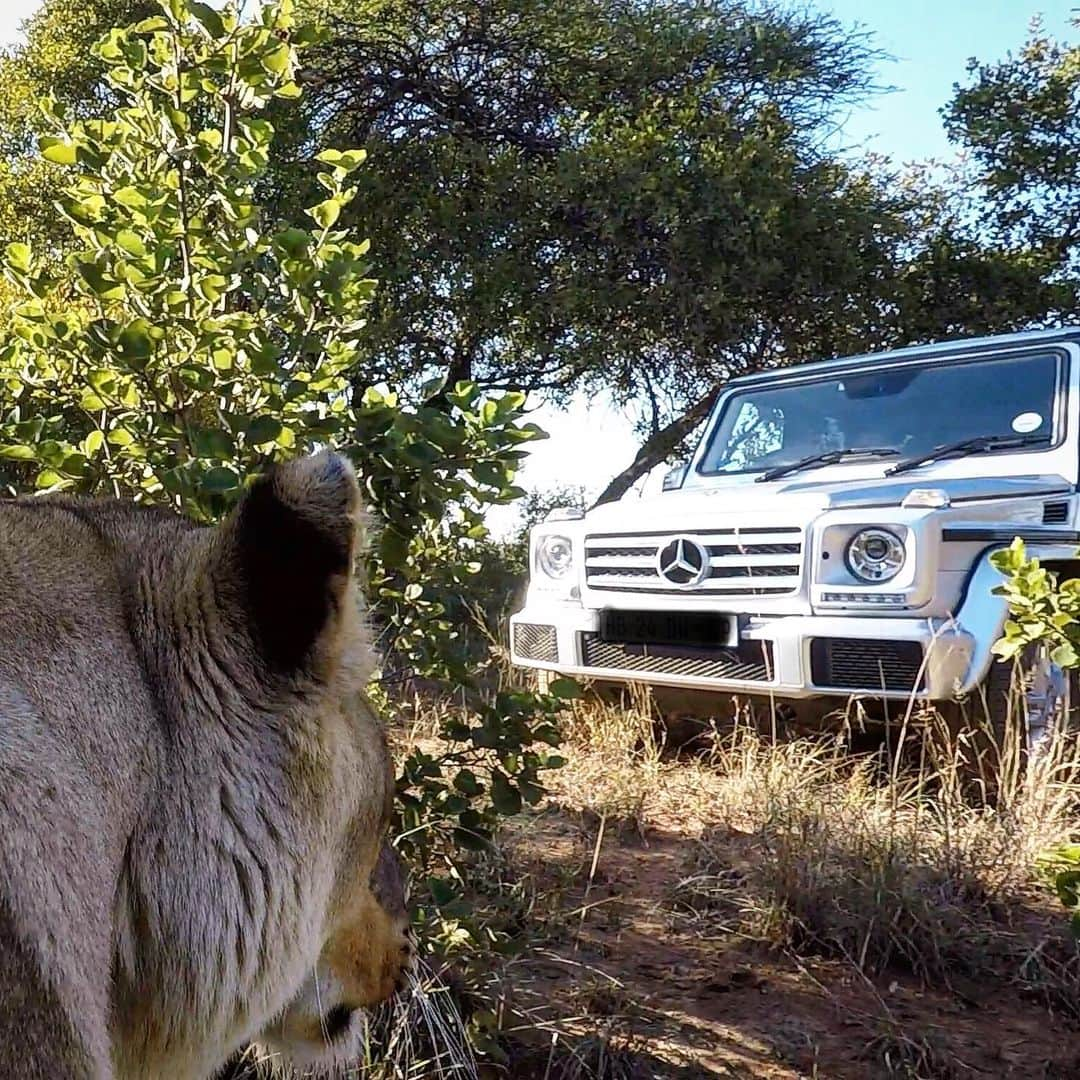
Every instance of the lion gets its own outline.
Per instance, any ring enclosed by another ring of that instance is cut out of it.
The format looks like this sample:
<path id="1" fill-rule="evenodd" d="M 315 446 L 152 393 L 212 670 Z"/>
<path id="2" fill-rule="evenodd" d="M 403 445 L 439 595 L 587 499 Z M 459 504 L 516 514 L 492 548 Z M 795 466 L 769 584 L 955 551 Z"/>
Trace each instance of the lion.
<path id="1" fill-rule="evenodd" d="M 261 1043 L 296 1062 L 334 1064 L 355 1047 L 361 1009 L 391 998 L 407 977 L 413 955 L 402 872 L 388 841 L 394 778 L 384 735 L 362 692 L 373 665 L 354 568 L 361 529 L 359 488 L 344 458 L 326 452 L 278 466 L 255 481 L 219 527 L 202 527 L 168 511 L 118 501 L 52 496 L 0 501 L 0 1076 L 8 1080 L 207 1078 L 245 1044 Z"/>

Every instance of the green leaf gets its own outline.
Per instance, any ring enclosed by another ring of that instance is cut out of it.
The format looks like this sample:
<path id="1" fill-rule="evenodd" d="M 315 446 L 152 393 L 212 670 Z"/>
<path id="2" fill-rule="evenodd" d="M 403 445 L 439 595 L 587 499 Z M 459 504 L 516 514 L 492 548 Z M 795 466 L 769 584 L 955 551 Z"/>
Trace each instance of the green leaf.
<path id="1" fill-rule="evenodd" d="M 147 248 L 141 237 L 136 233 L 129 229 L 121 229 L 116 236 L 116 242 L 118 246 L 131 255 L 138 257 L 144 257 L 147 253 Z"/>
<path id="2" fill-rule="evenodd" d="M 133 367 L 141 368 L 154 352 L 154 342 L 150 325 L 143 317 L 134 320 L 120 331 L 117 338 L 117 345 L 120 355 L 131 363 Z"/>
<path id="3" fill-rule="evenodd" d="M 240 483 L 239 477 L 234 470 L 224 467 L 215 467 L 206 472 L 201 479 L 201 487 L 204 491 L 220 493 L 231 491 L 239 487 Z"/>
<path id="4" fill-rule="evenodd" d="M 37 141 L 43 157 L 50 162 L 63 165 L 74 165 L 77 159 L 76 148 L 70 143 L 60 138 L 44 136 Z"/>
<path id="5" fill-rule="evenodd" d="M 64 477 L 52 469 L 44 469 L 37 476 L 35 482 L 35 487 L 40 490 L 50 488 L 67 486 L 67 482 Z"/>
<path id="6" fill-rule="evenodd" d="M 282 424 L 276 419 L 269 416 L 261 416 L 256 418 L 248 425 L 246 433 L 249 442 L 255 445 L 265 444 L 277 440 L 282 431 Z"/>
<path id="7" fill-rule="evenodd" d="M 555 678 L 549 685 L 549 693 L 555 697 L 566 700 L 575 699 L 581 696 L 581 689 L 579 685 L 575 680 L 568 678 Z"/>
<path id="8" fill-rule="evenodd" d="M 303 256 L 306 252 L 311 239 L 310 235 L 307 231 L 297 228 L 289 227 L 274 235 L 274 243 L 294 259 Z"/>
<path id="9" fill-rule="evenodd" d="M 0 446 L 0 458 L 11 460 L 31 461 L 36 460 L 36 455 L 31 447 L 23 445 L 9 445 L 7 446 Z"/>
<path id="10" fill-rule="evenodd" d="M 93 293 L 103 300 L 120 300 L 124 295 L 125 289 L 123 283 L 107 275 L 98 264 L 91 262 L 80 262 L 76 263 L 78 271 Z"/>
<path id="11" fill-rule="evenodd" d="M 116 392 L 117 374 L 114 370 L 106 368 L 100 368 L 89 371 L 86 376 L 86 380 L 95 391 L 104 395 L 111 395 Z"/>
<path id="12" fill-rule="evenodd" d="M 85 455 L 81 453 L 75 453 L 64 456 L 60 467 L 63 473 L 71 477 L 83 477 L 87 471 L 88 461 Z"/>
<path id="13" fill-rule="evenodd" d="M 446 878 L 432 876 L 427 879 L 428 890 L 435 904 L 441 907 L 445 907 L 454 901 L 457 896 L 457 889 L 452 881 Z"/>
<path id="14" fill-rule="evenodd" d="M 18 242 L 14 242 L 7 245 L 6 251 L 8 264 L 14 269 L 23 273 L 28 273 L 31 266 L 31 250 L 28 244 Z"/>
<path id="15" fill-rule="evenodd" d="M 1064 906 L 1073 907 L 1080 905 L 1080 872 L 1073 870 L 1065 870 L 1056 875 L 1055 882 L 1055 888 L 1060 901 Z"/>
<path id="16" fill-rule="evenodd" d="M 324 229 L 332 227 L 337 221 L 340 215 L 341 207 L 341 201 L 337 198 L 331 198 L 308 208 L 306 212 Z"/>
<path id="17" fill-rule="evenodd" d="M 226 34 L 225 27 L 218 12 L 207 4 L 194 0 L 189 0 L 188 6 L 192 14 L 213 38 L 223 38 Z"/>
<path id="18" fill-rule="evenodd" d="M 262 66 L 269 72 L 278 76 L 284 75 L 288 68 L 289 64 L 291 51 L 288 45 L 284 43 L 280 43 L 263 54 L 260 59 Z"/>
<path id="19" fill-rule="evenodd" d="M 147 205 L 147 198 L 135 187 L 130 185 L 117 189 L 112 196 L 112 201 L 130 209 L 144 209 Z"/>
<path id="20" fill-rule="evenodd" d="M 195 291 L 210 303 L 216 303 L 224 293 L 228 283 L 227 279 L 219 274 L 206 274 L 195 279 Z"/>
<path id="21" fill-rule="evenodd" d="M 159 31 L 164 31 L 169 28 L 169 24 L 167 20 L 160 16 L 152 16 L 134 24 L 132 28 L 135 32 L 148 34 Z"/>
<path id="22" fill-rule="evenodd" d="M 1055 647 L 1051 652 L 1051 660 L 1056 664 L 1065 669 L 1077 667 L 1080 663 L 1080 658 L 1071 642 L 1065 641 Z"/>
<path id="23" fill-rule="evenodd" d="M 511 816 L 521 812 L 522 806 L 521 794 L 517 788 L 513 786 L 506 775 L 500 770 L 493 770 L 491 788 L 492 804 L 499 813 L 505 816 Z"/>
<path id="24" fill-rule="evenodd" d="M 476 797 L 483 793 L 483 788 L 472 771 L 466 768 L 461 768 L 454 777 L 453 783 L 454 787 L 470 798 Z"/>
<path id="25" fill-rule="evenodd" d="M 223 141 L 221 131 L 214 128 L 201 130 L 196 138 L 197 143 L 203 148 L 211 153 L 215 153 L 221 149 Z"/>
<path id="26" fill-rule="evenodd" d="M 347 175 L 363 164 L 367 157 L 367 150 L 361 149 L 343 151 L 335 149 L 326 149 L 315 156 L 317 160 L 338 170 L 340 175 Z"/>

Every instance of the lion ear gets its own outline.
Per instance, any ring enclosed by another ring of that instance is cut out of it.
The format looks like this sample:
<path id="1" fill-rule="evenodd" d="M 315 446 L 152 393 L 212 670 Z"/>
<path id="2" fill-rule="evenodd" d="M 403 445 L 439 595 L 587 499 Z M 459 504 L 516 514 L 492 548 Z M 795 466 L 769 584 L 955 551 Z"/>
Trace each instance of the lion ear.
<path id="1" fill-rule="evenodd" d="M 333 628 L 349 592 L 354 554 L 357 542 L 360 494 L 354 472 L 347 459 L 328 451 L 277 466 L 254 482 L 225 526 L 240 602 L 244 608 L 254 644 L 269 669 L 278 674 L 294 674 L 317 664 L 317 644 Z"/>

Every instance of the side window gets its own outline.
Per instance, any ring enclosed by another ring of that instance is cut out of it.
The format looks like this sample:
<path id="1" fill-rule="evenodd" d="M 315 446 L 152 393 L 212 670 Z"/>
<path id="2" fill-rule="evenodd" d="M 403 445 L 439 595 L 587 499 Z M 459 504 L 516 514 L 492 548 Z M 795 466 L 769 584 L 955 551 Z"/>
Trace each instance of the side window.
<path id="1" fill-rule="evenodd" d="M 724 470 L 743 470 L 752 467 L 757 460 L 783 447 L 784 417 L 782 410 L 775 408 L 760 409 L 752 400 L 742 402 L 733 422 L 717 467 Z"/>

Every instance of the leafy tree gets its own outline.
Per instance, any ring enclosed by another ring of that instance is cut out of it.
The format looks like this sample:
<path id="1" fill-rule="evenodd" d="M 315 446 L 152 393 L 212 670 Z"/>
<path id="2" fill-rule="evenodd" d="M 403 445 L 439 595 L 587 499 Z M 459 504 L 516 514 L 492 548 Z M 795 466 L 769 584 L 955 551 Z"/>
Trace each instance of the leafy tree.
<path id="1" fill-rule="evenodd" d="M 1028 324 L 1070 309 L 1075 294 L 1051 245 L 1022 245 L 987 226 L 981 207 L 962 199 L 962 176 L 942 183 L 898 172 L 879 161 L 852 162 L 823 152 L 822 130 L 838 110 L 867 92 L 868 42 L 820 14 L 729 0 L 576 0 L 554 5 L 532 0 L 302 0 L 328 35 L 308 53 L 302 102 L 270 102 L 267 114 L 277 129 L 276 151 L 257 190 L 282 218 L 294 219 L 318 197 L 318 151 L 327 145 L 364 145 L 379 166 L 350 178 L 360 195 L 342 210 L 341 224 L 369 234 L 379 255 L 381 287 L 366 310 L 368 345 L 347 377 L 357 389 L 386 381 L 415 403 L 431 378 L 466 379 L 486 390 L 525 389 L 559 400 L 573 388 L 608 392 L 640 413 L 642 450 L 604 495 L 617 497 L 648 469 L 676 453 L 710 409 L 718 385 L 740 372 L 845 352 Z M 96 0 L 84 10 L 69 0 L 49 0 L 32 22 L 29 43 L 0 64 L 0 85 L 45 89 L 50 85 L 84 115 L 99 115 L 114 91 L 96 81 L 83 43 L 93 21 L 137 0 Z M 29 172 L 18 151 L 33 124 L 0 100 L 0 137 L 10 137 L 10 177 L 0 171 L 0 196 L 14 185 L 8 238 L 42 237 L 48 254 L 66 242 L 32 195 L 48 196 L 54 175 Z M 445 396 L 428 399 L 432 407 L 449 407 Z"/>
<path id="2" fill-rule="evenodd" d="M 697 303 L 702 263 L 721 264 L 736 296 L 746 292 L 747 253 L 738 251 L 740 222 L 755 222 L 755 183 L 769 177 L 778 147 L 804 152 L 819 121 L 863 88 L 864 44 L 845 35 L 828 19 L 749 11 L 729 0 L 663 0 L 636 7 L 598 0 L 553 5 L 530 0 L 347 2 L 319 8 L 332 33 L 318 51 L 310 74 L 308 104 L 319 137 L 363 143 L 380 163 L 368 226 L 373 236 L 403 238 L 401 264 L 387 268 L 387 286 L 372 317 L 382 364 L 410 372 L 435 369 L 492 384 L 561 391 L 587 370 L 642 360 L 641 332 L 653 320 L 684 322 L 689 308 L 706 324 L 730 316 L 730 304 L 710 314 Z M 429 300 L 441 295 L 440 319 L 432 326 Z M 729 250 L 709 251 L 708 244 L 727 240 Z M 711 226 L 723 220 L 725 238 Z"/>
<path id="3" fill-rule="evenodd" d="M 1007 599 L 1009 611 L 1002 638 L 994 645 L 994 654 L 1006 660 L 1017 660 L 1031 645 L 1046 645 L 1053 662 L 1065 668 L 1080 667 L 1080 580 L 1070 579 L 1060 583 L 1057 572 L 1042 565 L 1039 559 L 1028 556 L 1024 542 L 1017 536 L 1008 548 L 995 552 L 991 557 L 992 564 L 1004 577 L 1003 583 L 995 588 L 995 593 Z"/>
<path id="4" fill-rule="evenodd" d="M 966 228 L 943 229 L 936 246 L 928 248 L 927 257 L 943 264 L 934 291 L 924 297 L 925 318 L 931 321 L 956 308 L 957 298 L 984 297 L 988 320 L 994 328 L 1020 324 L 1059 324 L 1074 319 L 1080 307 L 1080 264 L 1076 261 L 1080 239 L 1080 122 L 1076 119 L 1080 97 L 1080 49 L 1050 39 L 1037 19 L 1021 51 L 1003 60 L 985 63 L 972 59 L 967 67 L 968 84 L 957 86 L 943 114 L 950 137 L 967 153 L 967 163 L 956 183 L 972 195 L 965 206 Z M 958 267 L 981 277 L 974 289 L 955 272 Z M 967 232 L 955 249 L 957 231 Z"/>
<path id="5" fill-rule="evenodd" d="M 1075 255 L 1080 236 L 1080 47 L 1051 39 L 1037 19 L 1022 49 L 1000 61 L 969 61 L 967 85 L 958 85 L 944 114 L 949 134 L 972 156 L 975 173 L 996 216 L 992 224 L 1013 243 L 1061 257 L 1075 273 Z M 1080 27 L 1080 19 L 1073 18 L 1073 27 Z"/>
<path id="6" fill-rule="evenodd" d="M 5 241 L 30 240 L 42 251 L 64 245 L 69 237 L 66 224 L 52 212 L 52 203 L 64 181 L 62 171 L 36 153 L 36 138 L 41 132 L 40 98 L 50 92 L 74 114 L 85 117 L 101 116 L 117 102 L 103 76 L 103 66 L 93 47 L 109 28 L 138 21 L 158 10 L 154 0 L 46 0 L 34 15 L 25 22 L 26 43 L 7 49 L 0 64 L 0 224 L 0 235 Z"/>
<path id="7" fill-rule="evenodd" d="M 731 0 L 658 0 L 637 8 L 601 0 L 550 5 L 531 0 L 489 0 L 467 5 L 443 0 L 310 3 L 331 33 L 312 53 L 303 108 L 277 124 L 291 151 L 278 154 L 271 187 L 278 202 L 296 210 L 314 200 L 313 155 L 325 144 L 365 145 L 380 165 L 356 178 L 361 195 L 342 221 L 360 221 L 381 254 L 382 287 L 368 313 L 371 350 L 354 381 L 416 386 L 435 376 L 558 394 L 580 384 L 646 403 L 647 462 L 670 451 L 708 409 L 716 381 L 754 366 L 840 348 L 853 333 L 852 295 L 872 308 L 907 224 L 879 186 L 816 152 L 816 132 L 833 111 L 865 90 L 866 43 L 825 18 L 743 6 Z M 23 67 L 50 70 L 32 47 L 19 56 Z"/>
<path id="8" fill-rule="evenodd" d="M 365 222 L 374 237 L 405 237 L 400 266 L 390 266 L 372 316 L 378 364 L 407 373 L 445 371 L 492 386 L 514 385 L 555 396 L 580 385 L 646 404 L 649 460 L 685 434 L 707 410 L 716 380 L 768 361 L 779 351 L 762 327 L 775 320 L 831 338 L 853 291 L 863 293 L 892 255 L 888 236 L 902 226 L 879 191 L 815 149 L 823 121 L 866 89 L 867 44 L 826 17 L 722 0 L 657 0 L 637 7 L 599 0 L 550 5 L 531 0 L 489 0 L 467 5 L 447 0 L 378 0 L 374 3 L 336 2 L 319 6 L 331 33 L 312 67 L 309 106 L 317 137 L 360 141 L 380 163 Z M 439 319 L 430 319 L 431 297 L 439 297 Z"/>

